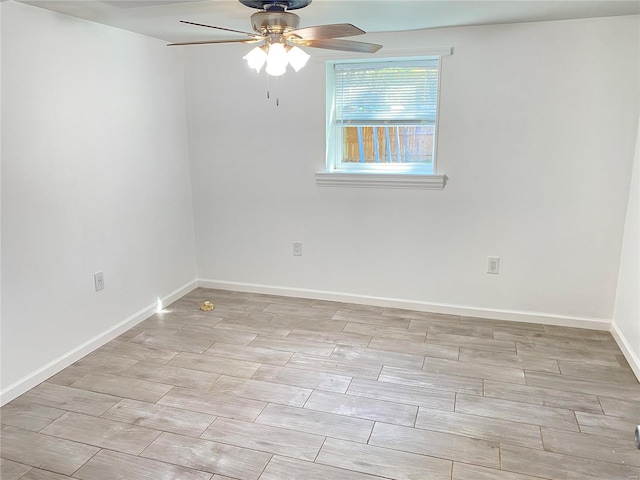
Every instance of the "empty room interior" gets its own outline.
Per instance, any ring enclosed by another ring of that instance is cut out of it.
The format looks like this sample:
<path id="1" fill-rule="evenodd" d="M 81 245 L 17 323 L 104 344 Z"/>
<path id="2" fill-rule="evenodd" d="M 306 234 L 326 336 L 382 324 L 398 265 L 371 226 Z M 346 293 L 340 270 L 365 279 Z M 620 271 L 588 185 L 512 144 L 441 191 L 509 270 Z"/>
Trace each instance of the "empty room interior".
<path id="1" fill-rule="evenodd" d="M 640 1 L 437 1 L 1 0 L 1 174 L 0 475 L 3 480 L 192 480 L 639 480 L 640 453 L 633 436 L 640 419 L 640 128 Z"/>

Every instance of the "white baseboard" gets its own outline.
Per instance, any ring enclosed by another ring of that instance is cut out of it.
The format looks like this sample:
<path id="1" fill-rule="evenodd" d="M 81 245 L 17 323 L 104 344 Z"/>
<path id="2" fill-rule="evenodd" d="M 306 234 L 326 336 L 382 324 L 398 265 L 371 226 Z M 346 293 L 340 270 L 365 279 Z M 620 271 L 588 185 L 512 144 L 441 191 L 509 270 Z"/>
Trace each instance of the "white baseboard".
<path id="1" fill-rule="evenodd" d="M 614 322 L 612 325 L 611 332 L 615 340 L 638 380 L 640 381 L 640 359 L 633 350 L 625 337 L 618 327 L 618 325 Z"/>
<path id="2" fill-rule="evenodd" d="M 188 283 L 161 299 L 162 305 L 167 305 L 189 293 L 198 287 L 303 298 L 350 303 L 446 314 L 519 322 L 525 322 L 600 330 L 610 330 L 636 375 L 640 380 L 640 360 L 631 349 L 628 343 L 615 324 L 612 326 L 611 321 L 607 319 L 577 317 L 534 312 L 504 310 L 406 300 L 309 289 L 273 286 L 236 282 L 200 279 Z M 0 392 L 0 407 L 47 379 L 154 314 L 157 310 L 157 304 L 153 303 L 73 349 L 12 384 Z"/>
<path id="3" fill-rule="evenodd" d="M 360 295 L 318 290 L 273 286 L 236 282 L 201 279 L 197 282 L 199 287 L 226 290 L 275 295 L 368 305 L 390 308 L 396 308 L 427 312 L 456 315 L 517 322 L 526 322 L 598 330 L 610 330 L 612 321 L 608 319 L 567 316 L 547 313 L 491 309 L 469 306 L 454 305 Z"/>
<path id="4" fill-rule="evenodd" d="M 157 303 L 153 303 L 92 338 L 86 342 L 67 352 L 0 391 L 0 406 L 5 404 L 21 395 L 98 348 L 154 314 L 158 309 Z M 195 280 L 177 289 L 161 299 L 162 305 L 167 305 L 180 298 L 198 287 L 198 282 Z"/>

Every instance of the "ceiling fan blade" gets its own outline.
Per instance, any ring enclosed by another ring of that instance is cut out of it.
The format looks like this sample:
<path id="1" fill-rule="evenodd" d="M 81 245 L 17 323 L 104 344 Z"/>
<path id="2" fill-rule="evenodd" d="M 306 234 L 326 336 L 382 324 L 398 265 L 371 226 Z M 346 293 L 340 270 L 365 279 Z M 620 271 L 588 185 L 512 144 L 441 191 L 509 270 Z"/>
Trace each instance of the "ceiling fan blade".
<path id="1" fill-rule="evenodd" d="M 252 38 L 250 39 L 237 39 L 217 40 L 201 41 L 183 42 L 167 44 L 167 46 L 177 46 L 198 45 L 213 44 L 236 43 L 254 43 L 258 42 L 262 40 L 262 38 Z"/>
<path id="2" fill-rule="evenodd" d="M 327 39 L 352 36 L 364 34 L 366 32 L 351 24 L 344 23 L 342 24 L 332 24 L 308 27 L 295 30 L 288 32 L 285 36 L 292 36 L 307 40 Z"/>
<path id="3" fill-rule="evenodd" d="M 243 34 L 252 37 L 258 37 L 262 38 L 262 35 L 231 29 L 222 27 L 214 26 L 203 24 L 192 22 L 180 20 L 181 23 L 204 27 L 231 32 Z"/>
<path id="4" fill-rule="evenodd" d="M 347 40 L 333 39 L 317 39 L 319 40 L 302 41 L 293 43 L 298 43 L 301 45 L 316 48 L 345 51 L 363 53 L 374 53 L 381 49 L 382 45 Z"/>

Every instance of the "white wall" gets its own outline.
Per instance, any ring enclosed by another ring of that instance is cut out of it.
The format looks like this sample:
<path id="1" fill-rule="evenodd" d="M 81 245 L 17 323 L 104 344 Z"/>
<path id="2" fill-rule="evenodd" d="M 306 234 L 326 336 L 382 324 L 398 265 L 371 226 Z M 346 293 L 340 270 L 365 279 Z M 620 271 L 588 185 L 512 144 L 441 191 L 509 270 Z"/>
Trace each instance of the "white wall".
<path id="1" fill-rule="evenodd" d="M 199 278 L 212 280 L 209 285 L 239 282 L 239 288 L 254 288 L 247 284 L 326 291 L 479 309 L 490 316 L 504 311 L 534 314 L 528 318 L 600 321 L 605 329 L 613 314 L 622 236 L 638 115 L 638 16 L 483 27 L 470 27 L 368 36 L 367 40 L 382 42 L 387 51 L 421 47 L 454 47 L 454 55 L 443 58 L 438 168 L 450 178 L 444 191 L 418 191 L 315 187 L 314 173 L 325 168 L 325 52 L 311 49 L 312 61 L 298 74 L 289 73 L 279 82 L 280 108 L 265 99 L 265 77 L 250 74 L 241 58 L 249 47 L 239 44 L 186 50 L 186 71 Z M 500 276 L 486 275 L 487 255 L 498 255 L 502 259 Z M 303 241 L 303 257 L 292 257 L 292 241 Z"/>
<path id="2" fill-rule="evenodd" d="M 624 233 L 623 245 L 613 323 L 613 333 L 627 359 L 640 380 L 640 226 L 640 128 L 639 126 L 635 155 Z"/>
<path id="3" fill-rule="evenodd" d="M 188 140 L 181 52 L 165 48 L 164 42 L 17 3 L 2 2 L 2 390 L 9 397 L 29 383 L 30 375 L 142 310 L 196 279 L 192 199 L 188 165 Z M 94 292 L 93 272 L 104 271 L 106 289 Z M 73 355 L 55 364 L 60 369 Z"/>
<path id="4" fill-rule="evenodd" d="M 180 51 L 166 49 L 163 42 L 12 2 L 2 2 L 2 340 L 2 400 L 30 384 L 50 361 L 60 368 L 78 346 L 94 346 L 127 319 L 139 319 L 158 298 L 189 289 L 194 278 L 333 292 L 398 299 L 455 309 L 473 307 L 491 314 L 521 312 L 543 319 L 612 319 L 638 115 L 638 17 L 451 29 L 369 36 L 391 52 L 415 47 L 452 46 L 456 53 L 444 59 L 438 169 L 451 179 L 444 191 L 423 191 L 316 188 L 313 174 L 324 167 L 324 59 L 320 50 L 301 73 L 288 75 L 270 88 L 279 91 L 281 107 L 264 99 L 265 78 L 250 75 L 241 59 L 246 45 L 186 49 L 187 118 Z M 637 317 L 629 300 L 637 290 L 637 250 L 633 251 L 635 216 L 627 224 L 615 326 L 637 356 Z M 487 254 L 502 256 L 501 275 L 485 275 Z M 104 270 L 107 289 L 94 293 L 92 274 Z M 304 257 L 290 255 L 293 240 L 304 242 Z M 637 167 L 631 199 L 637 198 Z"/>

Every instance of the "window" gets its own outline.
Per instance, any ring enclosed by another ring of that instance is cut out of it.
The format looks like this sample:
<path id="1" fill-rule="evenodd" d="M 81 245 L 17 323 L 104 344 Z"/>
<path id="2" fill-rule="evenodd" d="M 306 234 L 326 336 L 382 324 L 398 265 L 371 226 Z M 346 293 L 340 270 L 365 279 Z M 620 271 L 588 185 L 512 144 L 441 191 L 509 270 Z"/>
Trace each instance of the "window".
<path id="1" fill-rule="evenodd" d="M 318 185 L 323 185 L 323 180 L 333 182 L 328 177 L 333 174 L 346 174 L 351 179 L 362 178 L 363 182 L 377 184 L 384 183 L 384 179 L 361 174 L 387 174 L 384 178 L 389 179 L 392 174 L 400 183 L 415 182 L 416 178 L 407 180 L 407 176 L 421 176 L 434 188 L 443 188 L 445 175 L 435 176 L 435 161 L 437 122 L 439 70 L 440 57 L 436 56 L 413 59 L 389 59 L 374 61 L 329 62 L 327 69 L 327 174 L 318 176 Z M 439 187 L 433 187 L 435 181 L 443 184 Z M 398 174 L 406 174 L 403 179 L 398 180 Z"/>

